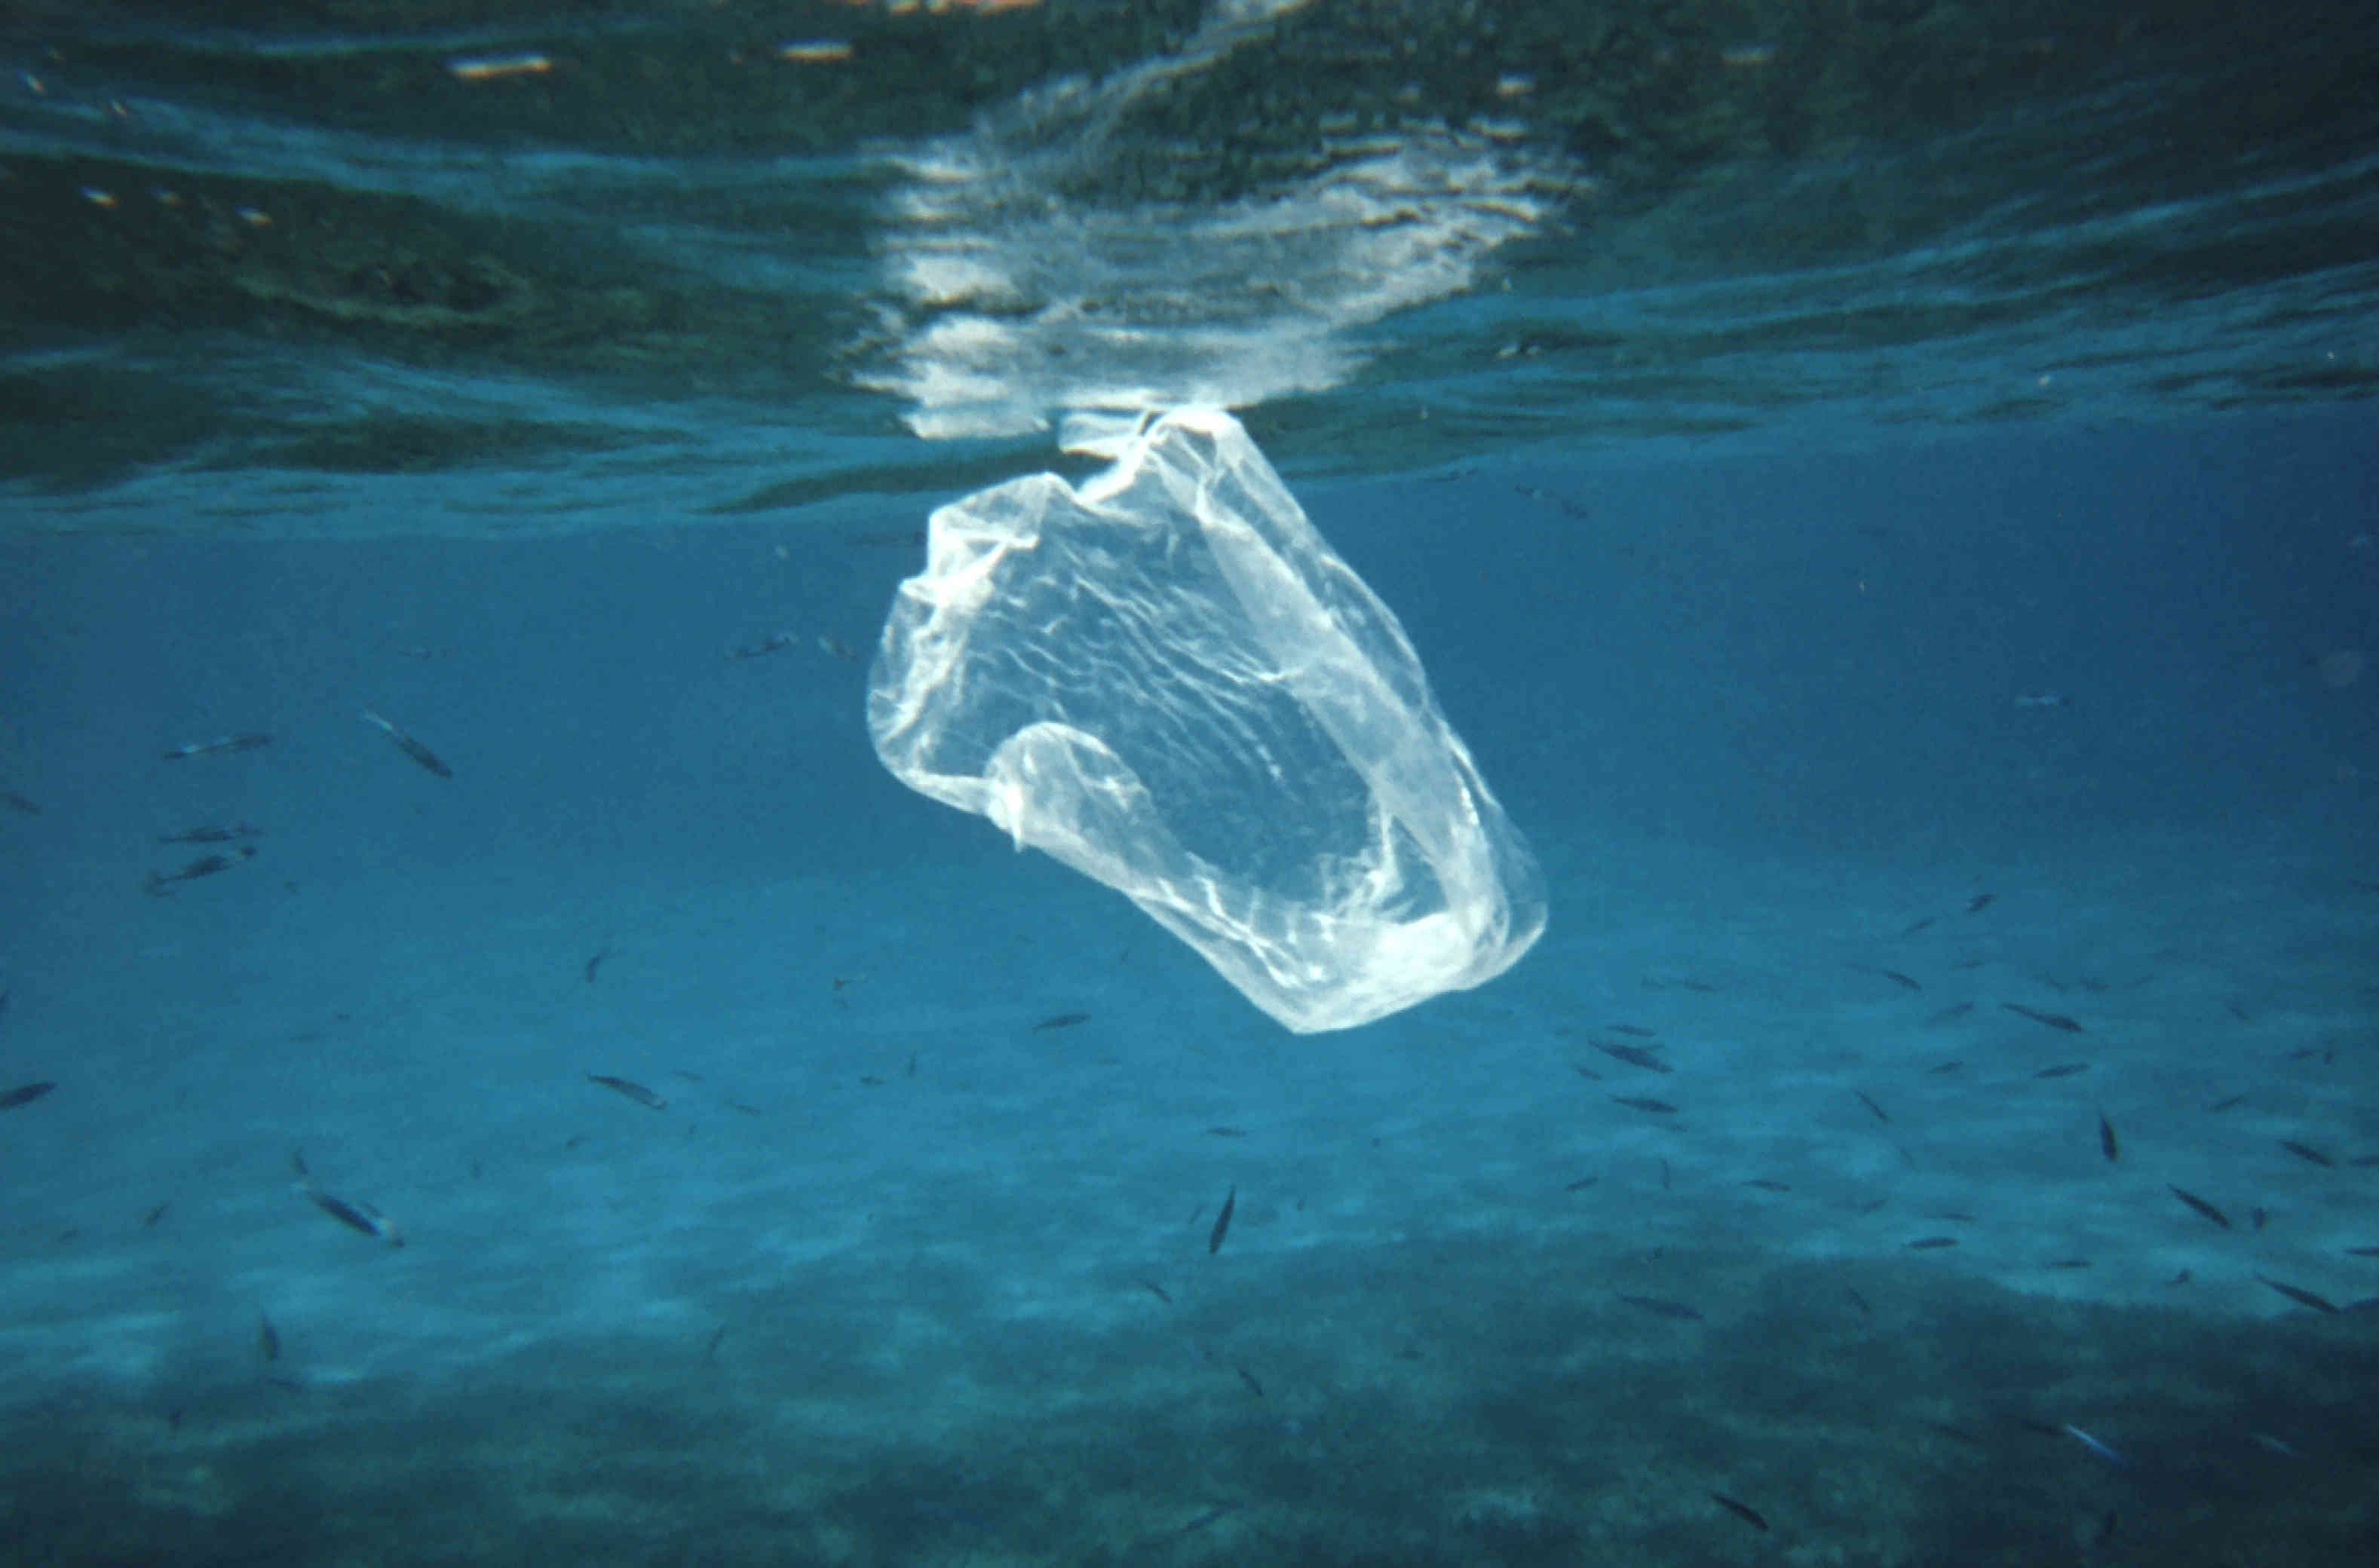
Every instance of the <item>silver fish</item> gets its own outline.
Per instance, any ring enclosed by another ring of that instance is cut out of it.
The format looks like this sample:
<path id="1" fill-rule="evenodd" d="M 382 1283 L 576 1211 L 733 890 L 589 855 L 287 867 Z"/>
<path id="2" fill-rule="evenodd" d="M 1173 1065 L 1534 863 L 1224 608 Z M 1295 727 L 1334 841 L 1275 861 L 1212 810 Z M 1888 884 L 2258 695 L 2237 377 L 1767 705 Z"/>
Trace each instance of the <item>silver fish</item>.
<path id="1" fill-rule="evenodd" d="M 380 730 L 395 744 L 424 769 L 442 778 L 453 778 L 452 768 L 433 752 L 391 721 L 372 711 L 365 710 L 361 716 L 363 720 Z"/>
<path id="2" fill-rule="evenodd" d="M 296 1177 L 296 1190 L 332 1218 L 366 1236 L 387 1242 L 391 1247 L 403 1248 L 405 1239 L 393 1221 L 368 1203 L 345 1200 L 322 1190 L 315 1185 L 300 1152 L 293 1150 L 290 1160 Z"/>
<path id="3" fill-rule="evenodd" d="M 247 732 L 175 747 L 162 754 L 163 760 L 180 760 L 207 755 L 224 754 L 258 749 L 271 743 L 272 736 L 260 732 Z"/>
<path id="4" fill-rule="evenodd" d="M 589 1081 L 609 1089 L 651 1110 L 658 1111 L 665 1109 L 668 1104 L 665 1098 L 650 1089 L 637 1082 L 610 1075 L 588 1073 L 586 1077 Z"/>

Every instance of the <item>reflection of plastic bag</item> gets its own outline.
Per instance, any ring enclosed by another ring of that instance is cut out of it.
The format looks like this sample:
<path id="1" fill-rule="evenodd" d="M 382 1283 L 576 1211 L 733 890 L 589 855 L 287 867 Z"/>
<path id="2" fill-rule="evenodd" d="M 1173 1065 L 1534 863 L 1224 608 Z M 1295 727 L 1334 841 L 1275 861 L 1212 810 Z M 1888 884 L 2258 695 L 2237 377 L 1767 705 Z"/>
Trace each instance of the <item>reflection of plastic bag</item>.
<path id="1" fill-rule="evenodd" d="M 910 787 L 966 810 L 1120 891 L 1197 950 L 1260 1007 L 1300 1032 L 1349 1027 L 1499 974 L 1532 945 L 1546 917 L 1540 871 L 1436 706 L 1415 653 L 1392 613 L 1329 548 L 1238 423 L 1219 410 L 1172 414 L 1115 449 L 1117 463 L 1076 491 L 1050 474 L 1013 480 L 935 512 L 924 573 L 903 582 L 871 675 L 867 721 L 879 756 Z"/>

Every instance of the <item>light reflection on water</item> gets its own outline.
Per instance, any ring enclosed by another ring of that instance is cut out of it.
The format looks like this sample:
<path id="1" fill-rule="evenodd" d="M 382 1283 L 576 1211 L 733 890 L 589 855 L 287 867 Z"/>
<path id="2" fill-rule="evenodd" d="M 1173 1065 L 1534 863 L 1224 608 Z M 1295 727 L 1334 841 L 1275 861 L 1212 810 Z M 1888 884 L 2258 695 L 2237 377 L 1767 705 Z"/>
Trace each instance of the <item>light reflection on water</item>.
<path id="1" fill-rule="evenodd" d="M 269 10 L 199 36 L 127 10 L 26 19 L 0 46 L 0 223 L 14 270 L 0 460 L 28 525 L 337 534 L 547 531 L 960 488 L 1045 458 L 1049 426 L 1069 409 L 1236 405 L 1291 480 L 1657 439 L 1762 448 L 1879 425 L 2116 417 L 2369 395 L 2379 264 L 2367 251 L 2379 103 L 2346 86 L 2379 67 L 2379 25 L 2351 8 L 2211 6 L 2153 30 L 2060 8 L 1870 17 L 1833 35 L 1686 6 L 1624 23 L 1549 4 L 1413 10 L 1266 5 L 834 10 L 839 33 L 779 37 L 782 17 L 752 6 L 562 24 L 506 6 L 421 8 L 370 36 L 290 28 Z"/>

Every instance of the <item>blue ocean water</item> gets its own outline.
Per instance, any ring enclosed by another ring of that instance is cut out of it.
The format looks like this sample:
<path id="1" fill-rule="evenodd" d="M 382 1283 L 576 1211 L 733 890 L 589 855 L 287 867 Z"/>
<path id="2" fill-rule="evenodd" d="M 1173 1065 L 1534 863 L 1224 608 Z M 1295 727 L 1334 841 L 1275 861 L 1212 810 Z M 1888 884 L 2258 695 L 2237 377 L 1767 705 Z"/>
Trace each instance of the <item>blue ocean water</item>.
<path id="1" fill-rule="evenodd" d="M 1316 6 L 737 8 L 584 19 L 454 6 L 405 16 L 14 16 L 1 163 L 15 212 L 0 436 L 0 1561 L 32 1563 L 2341 1563 L 2379 1545 L 2379 427 L 2371 411 L 2369 22 L 2345 11 L 2214 7 L 2155 25 L 2037 13 Z M 1291 1034 L 1119 895 L 895 781 L 869 743 L 869 664 L 934 507 L 1024 472 L 1095 470 L 1052 439 L 1067 415 L 1206 398 L 1233 404 L 1326 539 L 1402 621 L 1441 706 L 1545 870 L 1547 933 L 1506 974 L 1350 1031 Z"/>

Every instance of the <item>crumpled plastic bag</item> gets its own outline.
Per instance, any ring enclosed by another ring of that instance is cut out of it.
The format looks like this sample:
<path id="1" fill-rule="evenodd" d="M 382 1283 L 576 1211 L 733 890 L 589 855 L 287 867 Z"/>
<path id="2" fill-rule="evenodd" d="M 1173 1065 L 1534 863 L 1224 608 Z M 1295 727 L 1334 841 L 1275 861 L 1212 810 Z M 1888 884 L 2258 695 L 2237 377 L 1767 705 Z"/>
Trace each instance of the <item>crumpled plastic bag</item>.
<path id="1" fill-rule="evenodd" d="M 1348 1028 L 1498 975 L 1533 945 L 1546 920 L 1541 872 L 1435 704 L 1419 659 L 1393 613 L 1329 547 L 1238 422 L 1221 410 L 1190 409 L 1107 440 L 1114 465 L 1077 488 L 1047 473 L 995 486 L 932 513 L 924 572 L 902 583 L 871 670 L 866 718 L 878 754 L 896 778 L 1118 890 L 1199 953 L 1262 1009 L 1298 1032 Z"/>

